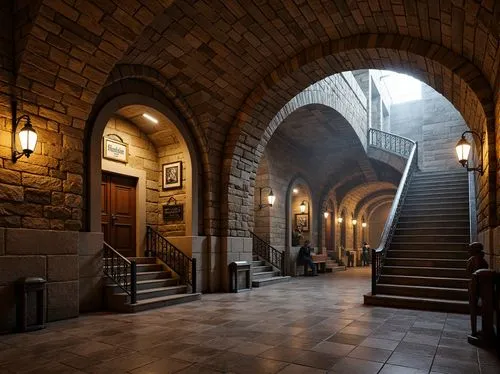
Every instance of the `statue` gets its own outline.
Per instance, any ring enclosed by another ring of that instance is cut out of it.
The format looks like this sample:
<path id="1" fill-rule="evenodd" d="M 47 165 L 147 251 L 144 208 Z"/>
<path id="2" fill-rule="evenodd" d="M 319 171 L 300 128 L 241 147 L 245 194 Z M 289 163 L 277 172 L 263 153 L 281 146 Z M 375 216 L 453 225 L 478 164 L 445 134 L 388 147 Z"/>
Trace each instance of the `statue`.
<path id="1" fill-rule="evenodd" d="M 466 271 L 470 278 L 469 285 L 469 300 L 471 324 L 471 335 L 468 336 L 469 343 L 476 345 L 492 345 L 495 341 L 495 335 L 493 326 L 494 312 L 496 308 L 494 295 L 495 289 L 494 281 L 496 276 L 496 272 L 488 270 L 488 264 L 484 258 L 483 247 L 481 243 L 475 242 L 469 245 L 469 251 L 470 257 L 467 261 Z M 481 318 L 482 331 L 477 331 L 477 316 L 480 312 Z"/>

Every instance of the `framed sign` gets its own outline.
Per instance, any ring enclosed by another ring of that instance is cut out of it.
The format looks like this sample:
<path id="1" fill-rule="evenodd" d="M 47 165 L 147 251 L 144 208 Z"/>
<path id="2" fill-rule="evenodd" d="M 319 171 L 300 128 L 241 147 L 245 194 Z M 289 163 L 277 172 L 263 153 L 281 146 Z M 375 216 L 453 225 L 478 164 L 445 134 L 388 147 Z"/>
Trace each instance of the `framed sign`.
<path id="1" fill-rule="evenodd" d="M 309 230 L 309 214 L 304 214 L 300 213 L 302 214 L 295 214 L 295 224 L 297 228 L 301 232 L 308 232 Z"/>
<path id="2" fill-rule="evenodd" d="M 165 222 L 179 221 L 183 221 L 183 206 L 182 204 L 178 204 L 170 205 L 166 204 L 168 205 L 163 205 L 163 218 Z"/>
<path id="3" fill-rule="evenodd" d="M 103 146 L 103 158 L 108 159 L 115 161 L 126 163 L 128 162 L 128 145 L 122 141 L 116 140 L 108 137 L 104 137 Z"/>
<path id="4" fill-rule="evenodd" d="M 182 188 L 182 161 L 170 163 L 168 164 L 164 164 L 162 168 L 162 186 L 163 190 L 173 189 L 177 189 Z"/>

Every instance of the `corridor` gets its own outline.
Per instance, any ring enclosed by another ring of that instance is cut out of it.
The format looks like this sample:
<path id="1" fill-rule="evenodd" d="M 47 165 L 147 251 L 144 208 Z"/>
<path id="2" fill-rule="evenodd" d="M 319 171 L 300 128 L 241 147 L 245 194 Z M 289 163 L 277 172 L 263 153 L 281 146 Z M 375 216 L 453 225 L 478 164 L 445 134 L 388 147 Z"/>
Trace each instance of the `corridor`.
<path id="1" fill-rule="evenodd" d="M 451 314 L 363 306 L 363 296 L 370 288 L 370 268 L 354 268 L 346 271 L 312 278 L 294 278 L 289 282 L 237 294 L 205 294 L 202 300 L 178 306 L 154 310 L 133 315 L 104 313 L 83 315 L 79 318 L 52 323 L 44 330 L 33 333 L 2 336 L 0 340 L 0 373 L 163 373 L 281 373 L 285 374 L 356 373 L 402 374 L 407 373 L 478 373 L 485 374 L 498 373 L 499 361 L 490 353 L 466 344 L 466 336 L 469 330 L 468 316 Z"/>

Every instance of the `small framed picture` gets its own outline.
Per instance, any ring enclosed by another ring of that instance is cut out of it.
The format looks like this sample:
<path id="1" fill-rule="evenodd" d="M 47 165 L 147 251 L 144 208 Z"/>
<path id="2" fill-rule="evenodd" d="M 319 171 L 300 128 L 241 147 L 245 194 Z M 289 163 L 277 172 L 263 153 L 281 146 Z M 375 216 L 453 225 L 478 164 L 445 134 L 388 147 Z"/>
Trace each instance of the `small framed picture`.
<path id="1" fill-rule="evenodd" d="M 162 171 L 162 179 L 163 183 L 162 184 L 163 190 L 174 189 L 178 189 L 182 188 L 182 161 L 172 162 L 174 163 L 163 164 Z"/>
<path id="2" fill-rule="evenodd" d="M 117 140 L 106 137 L 104 137 L 103 146 L 103 158 L 111 160 L 126 163 L 128 162 L 128 144 Z"/>
<path id="3" fill-rule="evenodd" d="M 304 214 L 300 213 L 302 214 L 295 214 L 295 222 L 297 229 L 301 232 L 308 232 L 309 230 L 309 214 Z"/>

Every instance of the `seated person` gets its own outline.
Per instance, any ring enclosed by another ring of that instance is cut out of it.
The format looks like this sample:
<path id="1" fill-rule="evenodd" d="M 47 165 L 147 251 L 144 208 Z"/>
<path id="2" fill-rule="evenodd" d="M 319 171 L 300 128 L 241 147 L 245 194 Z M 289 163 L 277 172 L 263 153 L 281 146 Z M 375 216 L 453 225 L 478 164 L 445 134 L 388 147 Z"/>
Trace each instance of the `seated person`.
<path id="1" fill-rule="evenodd" d="M 312 275 L 315 276 L 317 275 L 317 271 L 316 266 L 313 261 L 312 258 L 311 253 L 310 242 L 311 241 L 307 240 L 303 243 L 305 244 L 300 248 L 297 259 L 297 264 L 300 265 L 304 265 L 305 274 L 303 275 L 307 275 L 308 266 L 309 267 L 310 267 L 312 271 Z"/>

